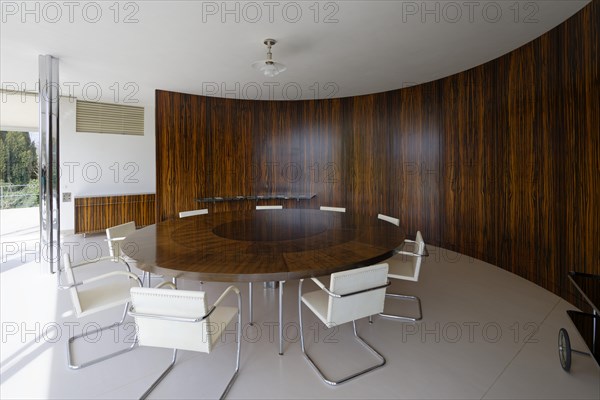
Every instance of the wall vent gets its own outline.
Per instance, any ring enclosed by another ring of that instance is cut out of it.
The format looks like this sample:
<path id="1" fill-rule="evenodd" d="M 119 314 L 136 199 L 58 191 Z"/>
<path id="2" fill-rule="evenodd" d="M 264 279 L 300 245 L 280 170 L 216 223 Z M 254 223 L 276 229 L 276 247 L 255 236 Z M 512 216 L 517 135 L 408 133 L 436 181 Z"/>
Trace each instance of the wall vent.
<path id="1" fill-rule="evenodd" d="M 104 133 L 115 134 L 140 135 L 144 134 L 144 107 L 115 104 L 84 101 L 77 100 L 76 111 L 76 131 L 81 132 Z"/>

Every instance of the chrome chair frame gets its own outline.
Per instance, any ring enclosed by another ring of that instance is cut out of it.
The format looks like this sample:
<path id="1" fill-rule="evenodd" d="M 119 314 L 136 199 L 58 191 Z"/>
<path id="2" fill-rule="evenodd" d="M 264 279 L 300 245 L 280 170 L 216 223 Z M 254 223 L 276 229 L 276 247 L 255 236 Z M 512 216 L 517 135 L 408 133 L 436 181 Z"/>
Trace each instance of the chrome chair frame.
<path id="1" fill-rule="evenodd" d="M 302 289 L 304 278 L 299 281 L 298 298 L 299 324 L 301 347 L 302 352 L 311 365 L 316 371 L 323 381 L 330 385 L 335 386 L 348 381 L 385 365 L 386 361 L 385 357 L 378 352 L 361 337 L 357 334 L 356 322 L 352 320 L 353 328 L 353 332 L 356 339 L 361 345 L 372 353 L 380 362 L 375 365 L 349 375 L 338 380 L 332 380 L 326 376 L 306 351 L 303 330 L 302 307 Z M 316 283 L 319 288 L 327 293 L 328 297 L 341 298 L 381 289 L 390 286 L 391 282 L 388 280 L 386 284 L 349 293 L 340 295 L 332 292 L 328 289 L 316 278 L 311 278 L 312 281 Z"/>
<path id="2" fill-rule="evenodd" d="M 120 243 L 126 238 L 123 234 L 123 228 L 128 227 L 131 225 L 133 226 L 132 232 L 136 230 L 135 221 L 131 221 L 129 222 L 107 228 L 105 229 L 106 233 L 106 241 L 108 245 L 109 255 L 106 259 L 112 259 L 113 262 L 121 262 L 125 264 L 129 272 L 131 272 L 131 269 L 127 259 L 120 254 Z M 142 273 L 142 287 L 145 280 L 147 275 L 148 278 L 148 287 L 151 287 L 151 273 L 144 271 Z M 115 233 L 120 236 L 116 237 L 110 237 Z M 118 232 L 112 232 L 116 230 Z M 130 233 L 126 233 L 127 236 Z M 105 257 L 101 258 L 105 260 Z"/>
<path id="3" fill-rule="evenodd" d="M 118 327 L 124 323 L 129 305 L 128 301 L 125 306 L 122 318 L 118 322 L 83 333 L 69 337 L 67 344 L 67 361 L 69 368 L 74 370 L 81 369 L 116 356 L 125 353 L 134 349 L 137 343 L 136 338 L 130 347 L 96 358 L 80 364 L 74 364 L 72 346 L 75 340 L 86 337 L 93 334 Z M 66 290 L 114 276 L 123 275 L 135 280 L 142 286 L 142 281 L 138 276 L 128 271 L 115 271 L 97 276 L 68 285 L 61 284 L 61 274 L 62 270 L 59 266 L 57 277 L 58 281 L 58 288 L 61 290 Z M 111 258 L 113 257 L 104 257 L 94 261 L 85 262 L 70 266 L 74 268 L 95 263 L 103 259 Z"/>
<path id="4" fill-rule="evenodd" d="M 418 310 L 418 315 L 414 317 L 402 315 L 391 314 L 383 312 L 378 314 L 380 317 L 395 319 L 405 321 L 414 322 L 422 320 L 422 313 L 421 300 L 418 296 L 401 294 L 397 293 L 387 293 L 387 291 L 385 296 L 393 299 L 402 300 L 413 301 L 417 302 Z M 411 257 L 428 257 L 429 255 L 428 251 L 425 245 L 423 254 L 419 254 L 415 252 L 410 252 L 402 250 L 394 250 L 394 254 L 410 256 Z M 417 241 L 405 239 L 403 246 L 406 244 L 418 245 Z M 372 323 L 372 318 L 370 317 L 368 322 Z"/>
<path id="5" fill-rule="evenodd" d="M 192 323 L 198 323 L 208 318 L 216 308 L 230 292 L 235 292 L 237 299 L 238 313 L 237 324 L 237 338 L 236 361 L 236 366 L 234 372 L 220 398 L 221 399 L 225 398 L 232 386 L 238 374 L 240 365 L 241 339 L 241 310 L 242 304 L 241 295 L 238 289 L 234 286 L 229 286 L 221 295 L 204 316 L 197 318 L 189 318 L 177 317 L 153 314 L 137 313 L 132 305 L 129 309 L 128 314 L 134 317 L 153 318 L 162 320 Z M 174 366 L 177 358 L 177 349 L 173 349 L 173 353 L 171 363 L 146 391 L 140 398 L 140 400 L 146 399 L 150 394 L 170 372 Z"/>

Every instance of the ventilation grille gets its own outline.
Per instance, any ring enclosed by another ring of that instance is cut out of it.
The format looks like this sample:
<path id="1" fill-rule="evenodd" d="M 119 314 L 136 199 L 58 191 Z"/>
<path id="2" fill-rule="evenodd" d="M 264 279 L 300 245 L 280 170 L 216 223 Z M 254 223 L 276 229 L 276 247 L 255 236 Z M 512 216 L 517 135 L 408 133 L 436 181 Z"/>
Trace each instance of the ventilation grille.
<path id="1" fill-rule="evenodd" d="M 144 135 L 144 107 L 115 104 L 83 101 L 78 100 L 76 108 L 76 132 L 83 132 L 138 135 Z"/>

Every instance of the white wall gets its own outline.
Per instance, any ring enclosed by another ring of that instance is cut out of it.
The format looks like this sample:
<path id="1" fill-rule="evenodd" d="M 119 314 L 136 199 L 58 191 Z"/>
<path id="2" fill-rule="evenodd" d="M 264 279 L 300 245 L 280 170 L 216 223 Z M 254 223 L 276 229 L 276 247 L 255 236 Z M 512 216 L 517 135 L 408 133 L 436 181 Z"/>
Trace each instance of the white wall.
<path id="1" fill-rule="evenodd" d="M 67 233 L 74 230 L 74 197 L 79 196 L 149 193 L 155 193 L 155 115 L 153 107 L 145 106 L 145 131 L 143 136 L 88 133 L 75 132 L 76 99 L 68 98 L 61 98 L 60 109 L 60 157 L 61 175 L 60 186 L 61 196 L 66 192 L 72 193 L 71 202 L 61 202 L 61 231 Z"/>
<path id="2" fill-rule="evenodd" d="M 39 124 L 39 105 L 36 95 L 22 92 L 12 92 L 0 90 L 0 130 L 9 130 L 33 132 L 37 132 Z"/>

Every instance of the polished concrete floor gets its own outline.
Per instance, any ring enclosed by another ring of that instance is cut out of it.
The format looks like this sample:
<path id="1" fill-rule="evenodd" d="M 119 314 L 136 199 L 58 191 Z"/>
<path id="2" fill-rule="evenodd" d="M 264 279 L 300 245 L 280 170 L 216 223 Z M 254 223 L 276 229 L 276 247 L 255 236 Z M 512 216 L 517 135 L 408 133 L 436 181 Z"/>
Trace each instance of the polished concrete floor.
<path id="1" fill-rule="evenodd" d="M 417 323 L 406 323 L 375 317 L 373 325 L 362 319 L 358 324 L 358 333 L 386 357 L 388 363 L 378 370 L 336 387 L 324 384 L 302 355 L 298 337 L 297 282 L 286 282 L 284 291 L 285 355 L 277 355 L 277 291 L 255 284 L 255 326 L 248 326 L 245 313 L 240 374 L 229 394 L 229 398 L 251 399 L 314 398 L 493 399 L 600 399 L 600 369 L 590 357 L 574 355 L 571 373 L 566 373 L 560 367 L 557 354 L 557 333 L 562 326 L 569 330 L 574 348 L 586 349 L 565 313 L 572 305 L 534 284 L 486 263 L 429 245 L 430 256 L 423 265 L 419 283 L 394 281 L 389 291 L 418 295 L 422 298 L 423 320 Z M 69 293 L 56 290 L 56 277 L 43 272 L 33 253 L 26 252 L 11 256 L 10 268 L 2 268 L 0 275 L 2 335 L 0 398 L 5 399 L 28 398 L 138 398 L 170 361 L 171 350 L 139 347 L 128 353 L 81 370 L 69 370 L 66 365 L 66 342 L 71 330 L 76 332 L 119 319 L 122 309 L 113 309 L 79 320 L 73 314 Z M 175 367 L 150 398 L 215 398 L 220 394 L 233 368 L 235 345 L 234 327 L 230 326 L 223 339 L 210 355 L 182 351 Z M 353 339 L 350 325 L 327 330 L 305 309 L 305 329 L 308 351 L 323 364 L 326 372 L 336 377 L 350 369 L 368 366 L 373 360 Z M 110 330 L 77 346 L 75 356 L 80 359 L 128 345 L 132 336 L 132 324 L 127 324 L 120 330 Z M 72 236 L 63 239 L 70 243 L 75 258 L 93 257 L 97 251 L 107 252 L 103 236 L 88 237 Z M 180 281 L 180 288 L 206 290 L 213 302 L 228 284 Z M 386 312 L 415 312 L 414 305 L 388 302 Z M 116 268 L 109 262 L 94 265 L 87 273 L 92 274 Z M 246 305 L 247 285 L 239 284 Z M 316 288 L 306 283 L 307 290 Z"/>

